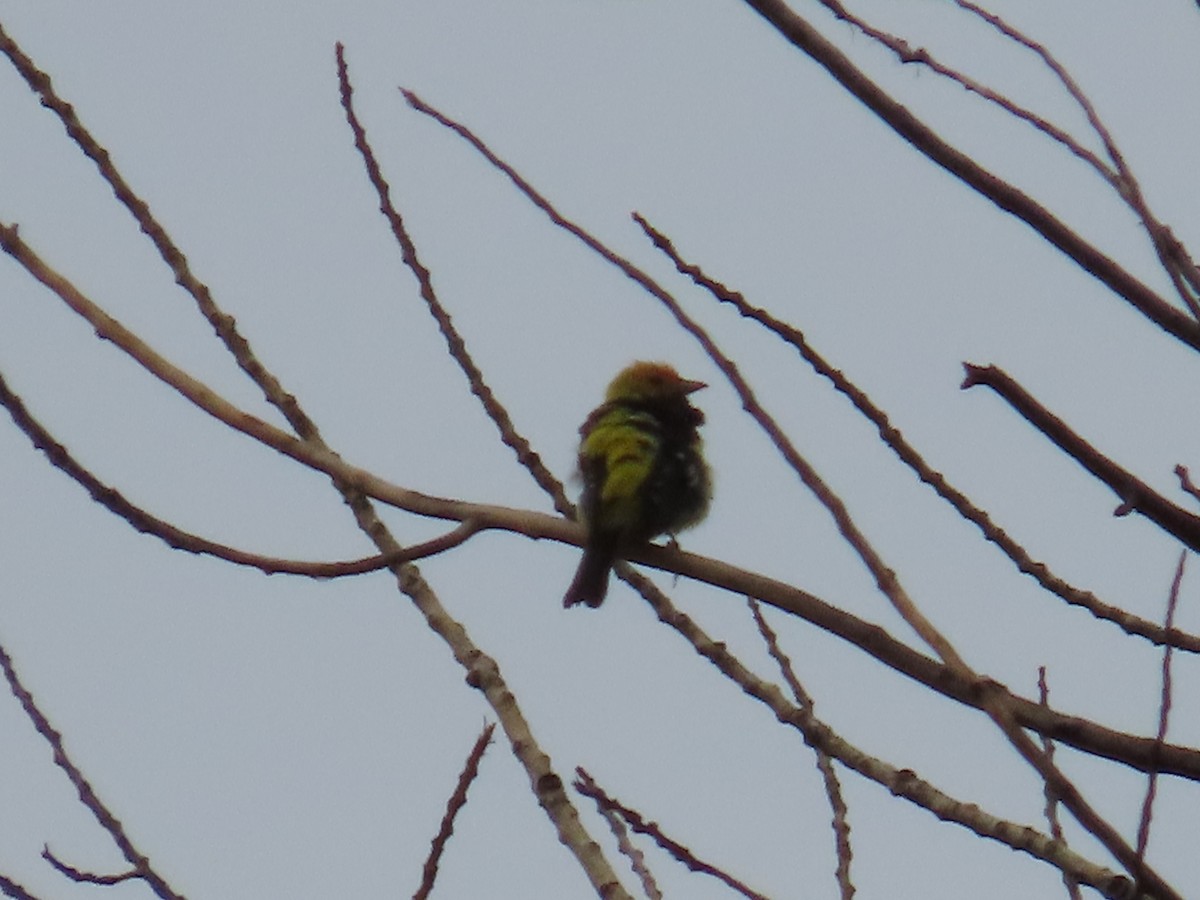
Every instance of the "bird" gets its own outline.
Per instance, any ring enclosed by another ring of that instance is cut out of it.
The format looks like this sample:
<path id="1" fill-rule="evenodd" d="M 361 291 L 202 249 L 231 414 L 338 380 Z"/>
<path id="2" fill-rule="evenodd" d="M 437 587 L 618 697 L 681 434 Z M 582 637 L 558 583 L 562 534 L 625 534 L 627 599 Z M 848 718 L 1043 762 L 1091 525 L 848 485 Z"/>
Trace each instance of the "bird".
<path id="1" fill-rule="evenodd" d="M 611 569 L 620 556 L 657 535 L 673 535 L 700 522 L 706 516 L 711 500 L 711 475 L 703 454 L 699 429 L 705 420 L 704 413 L 689 402 L 690 395 L 708 385 L 684 378 L 671 366 L 662 362 L 637 361 L 620 371 L 607 387 L 603 403 L 589 414 L 579 430 L 578 470 L 583 485 L 578 514 L 587 531 L 583 557 L 562 602 L 565 608 L 580 604 L 598 608 L 605 598 Z"/>

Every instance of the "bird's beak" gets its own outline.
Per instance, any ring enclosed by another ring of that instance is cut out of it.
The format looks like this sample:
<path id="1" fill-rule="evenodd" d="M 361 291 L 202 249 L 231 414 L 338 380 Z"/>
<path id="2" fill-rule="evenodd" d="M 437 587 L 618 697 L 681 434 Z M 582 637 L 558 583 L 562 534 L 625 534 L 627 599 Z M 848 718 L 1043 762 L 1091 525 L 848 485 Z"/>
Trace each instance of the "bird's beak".
<path id="1" fill-rule="evenodd" d="M 709 387 L 706 383 L 698 381 L 692 381 L 684 379 L 681 383 L 682 392 L 685 396 L 704 388 Z"/>

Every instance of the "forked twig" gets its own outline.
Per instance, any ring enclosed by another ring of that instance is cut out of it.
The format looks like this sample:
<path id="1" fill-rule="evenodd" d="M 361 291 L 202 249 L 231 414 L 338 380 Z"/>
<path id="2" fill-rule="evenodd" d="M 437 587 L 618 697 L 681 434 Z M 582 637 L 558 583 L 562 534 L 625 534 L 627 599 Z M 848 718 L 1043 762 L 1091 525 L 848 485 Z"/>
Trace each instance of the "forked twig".
<path id="1" fill-rule="evenodd" d="M 752 890 L 740 880 L 714 865 L 699 859 L 690 849 L 667 836 L 657 823 L 647 821 L 635 810 L 621 803 L 603 790 L 583 767 L 576 767 L 577 779 L 572 783 L 576 790 L 594 800 L 599 808 L 615 812 L 636 832 L 648 836 L 661 848 L 692 871 L 708 875 L 720 881 L 737 893 L 751 900 L 768 900 L 765 896 Z"/>
<path id="2" fill-rule="evenodd" d="M 203 538 L 179 528 L 132 503 L 121 492 L 97 478 L 45 429 L 8 385 L 0 373 L 0 402 L 9 412 L 15 424 L 28 436 L 35 448 L 43 452 L 51 464 L 80 484 L 94 500 L 125 521 L 138 532 L 150 534 L 173 548 L 196 554 L 209 555 L 237 565 L 255 568 L 267 574 L 290 574 L 319 579 L 330 579 L 364 574 L 385 569 L 391 564 L 422 559 L 459 546 L 479 530 L 479 524 L 468 518 L 446 534 L 421 544 L 407 547 L 398 552 L 339 562 L 317 562 L 285 559 L 253 553 Z"/>
<path id="3" fill-rule="evenodd" d="M 51 724 L 28 689 L 23 685 L 12 661 L 4 647 L 0 645 L 0 667 L 12 693 L 35 728 L 52 749 L 55 764 L 64 772 L 75 788 L 80 800 L 113 840 L 138 877 L 146 883 L 156 895 L 164 900 L 184 900 L 154 868 L 148 857 L 137 848 L 127 834 L 122 824 L 99 797 L 87 778 L 66 752 L 61 735 Z"/>
<path id="4" fill-rule="evenodd" d="M 109 886 L 140 878 L 139 873 L 135 870 L 114 874 L 103 874 L 84 871 L 72 866 L 61 860 L 52 852 L 48 846 L 43 846 L 42 857 L 57 871 L 74 882 Z"/>

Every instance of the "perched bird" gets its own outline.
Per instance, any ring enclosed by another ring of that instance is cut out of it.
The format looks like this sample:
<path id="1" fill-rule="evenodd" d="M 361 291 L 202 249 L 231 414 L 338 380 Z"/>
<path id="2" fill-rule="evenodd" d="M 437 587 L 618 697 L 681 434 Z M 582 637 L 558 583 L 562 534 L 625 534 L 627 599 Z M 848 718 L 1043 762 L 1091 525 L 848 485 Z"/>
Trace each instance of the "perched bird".
<path id="1" fill-rule="evenodd" d="M 659 535 L 675 533 L 700 522 L 708 511 L 712 488 L 698 430 L 705 415 L 688 401 L 691 394 L 707 385 L 685 379 L 666 363 L 636 362 L 621 371 L 607 388 L 604 402 L 589 415 L 581 427 L 578 465 L 583 484 L 579 516 L 588 530 L 584 554 L 564 600 L 565 608 L 581 603 L 597 608 L 605 598 L 611 567 L 624 552 Z"/>

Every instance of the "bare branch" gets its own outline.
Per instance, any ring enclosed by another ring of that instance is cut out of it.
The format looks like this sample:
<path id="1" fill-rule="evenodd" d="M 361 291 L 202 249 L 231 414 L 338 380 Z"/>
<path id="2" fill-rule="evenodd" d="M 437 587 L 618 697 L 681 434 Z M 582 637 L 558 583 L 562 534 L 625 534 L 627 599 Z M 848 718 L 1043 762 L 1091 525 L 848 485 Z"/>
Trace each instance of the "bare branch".
<path id="1" fill-rule="evenodd" d="M 140 878 L 163 900 L 184 900 L 153 867 L 148 857 L 138 850 L 126 833 L 122 824 L 101 800 L 86 777 L 70 758 L 63 743 L 61 734 L 56 731 L 39 707 L 31 692 L 22 684 L 11 658 L 4 647 L 0 645 L 0 665 L 11 691 L 38 732 L 53 749 L 54 761 L 64 772 L 75 788 L 81 801 L 110 836 Z"/>
<path id="2" fill-rule="evenodd" d="M 1045 813 L 1049 825 L 1052 838 L 1066 845 L 1066 838 L 1058 814 L 1058 797 L 1049 781 L 1044 783 Z M 1071 900 L 1082 900 L 1078 880 L 1065 870 L 1062 874 L 1065 887 Z M 1046 678 L 1046 669 L 1043 665 L 1039 670 L 1038 684 L 1040 704 L 1044 707 L 1049 706 L 1049 690 Z M 1054 742 L 1043 736 L 1041 740 L 1043 751 L 1048 759 L 1054 761 Z"/>
<path id="3" fill-rule="evenodd" d="M 582 545 L 583 533 L 579 526 L 551 516 L 433 497 L 404 489 L 348 464 L 332 452 L 300 440 L 240 410 L 151 350 L 147 345 L 92 303 L 67 281 L 44 264 L 18 236 L 17 229 L 0 226 L 0 245 L 93 325 L 100 337 L 111 340 L 198 406 L 230 426 L 307 465 L 328 473 L 337 483 L 416 514 L 459 521 L 474 520 L 480 528 L 501 527 L 535 538 L 550 538 Z M 949 674 L 946 669 L 895 640 L 883 630 L 850 616 L 799 589 L 716 561 L 652 545 L 630 554 L 630 558 L 727 588 L 739 595 L 749 595 L 806 619 L 861 646 L 896 669 L 960 701 L 979 705 L 978 688 Z M 1145 767 L 1145 739 L 1132 738 L 1064 716 L 1046 721 L 1036 714 L 1036 703 L 1017 710 L 1022 722 L 1075 747 L 1085 741 L 1089 752 Z M 1190 769 L 1200 773 L 1200 753 L 1174 747 L 1164 761 L 1164 770 L 1182 774 Z M 380 549 L 386 554 L 402 551 L 389 537 Z M 617 569 L 628 578 L 628 566 Z"/>
<path id="4" fill-rule="evenodd" d="M 582 543 L 580 529 L 545 516 L 530 513 L 514 515 L 512 511 L 432 497 L 391 484 L 366 471 L 348 465 L 335 454 L 311 441 L 301 441 L 237 408 L 160 355 L 80 293 L 71 283 L 48 267 L 19 236 L 17 228 L 0 225 L 0 245 L 93 326 L 99 336 L 118 345 L 152 373 L 217 419 L 302 463 L 326 472 L 339 484 L 417 514 L 461 521 L 472 518 L 480 528 L 494 527 L 498 523 L 532 537 L 552 537 Z M 795 613 L 799 609 L 755 591 L 733 588 L 739 593 L 748 593 Z M 650 548 L 635 558 L 658 565 L 665 559 Z M 710 567 L 704 578 L 715 584 L 724 583 Z M 671 569 L 686 574 L 694 574 L 670 564 Z M 400 554 L 399 546 L 389 548 L 391 553 Z M 677 557 L 679 564 L 689 557 Z"/>
<path id="5" fill-rule="evenodd" d="M 402 551 L 366 499 L 363 484 L 336 478 L 346 472 L 339 457 L 324 444 L 314 426 L 272 377 L 251 357 L 220 316 L 206 315 L 244 369 L 256 379 L 270 400 L 281 408 L 302 439 L 297 439 L 240 410 L 158 354 L 41 261 L 20 238 L 16 228 L 0 225 L 0 246 L 90 322 L 102 339 L 113 341 L 155 376 L 166 382 L 214 417 L 294 458 L 324 461 L 360 527 L 390 559 Z M 530 779 L 532 791 L 555 824 L 564 843 L 573 848 L 596 885 L 602 887 L 615 879 L 605 877 L 606 865 L 583 830 L 548 757 L 540 749 L 494 661 L 473 644 L 462 625 L 449 616 L 414 565 L 392 564 L 400 589 L 412 599 L 432 629 L 449 644 L 455 656 L 468 673 L 468 683 L 480 690 L 492 705 Z M 73 112 L 49 91 L 49 78 L 26 66 L 27 77 L 49 107 L 57 103 L 69 131 L 73 131 Z M 174 245 L 159 245 L 169 264 L 184 264 Z M 145 216 L 134 213 L 145 230 L 149 221 L 147 209 Z M 5 52 L 16 47 L 3 34 Z M 177 278 L 183 279 L 187 269 L 175 268 Z M 419 494 L 411 492 L 408 498 L 423 504 Z M 625 897 L 619 887 L 610 897 Z"/>
<path id="6" fill-rule="evenodd" d="M 1044 238 L 1164 330 L 1194 349 L 1200 349 L 1200 323 L 1167 301 L 1030 197 L 942 139 L 938 134 L 858 69 L 849 58 L 781 0 L 744 0 L 788 41 L 827 70 L 837 81 L 913 147 L 1000 208 L 1027 223 Z"/>
<path id="7" fill-rule="evenodd" d="M 1034 41 L 996 15 L 967 0 L 955 0 L 958 6 L 974 14 L 1014 41 L 1034 52 L 1055 75 L 1084 113 L 1090 125 L 1103 144 L 1106 152 L 1116 168 L 1116 173 L 1107 173 L 1107 179 L 1121 198 L 1140 219 L 1164 268 L 1180 297 L 1195 318 L 1200 319 L 1200 273 L 1181 243 L 1175 239 L 1171 229 L 1154 216 L 1145 199 L 1137 179 L 1091 101 L 1062 64 L 1041 44 Z"/>
<path id="8" fill-rule="evenodd" d="M 697 858 L 691 850 L 666 836 L 655 822 L 646 822 L 638 812 L 626 806 L 607 794 L 584 768 L 576 767 L 577 779 L 572 783 L 576 790 L 594 800 L 600 809 L 613 811 L 620 815 L 635 832 L 648 836 L 661 848 L 692 871 L 712 876 L 720 881 L 737 893 L 752 900 L 768 900 L 765 896 L 754 891 L 741 882 L 718 867 Z"/>
<path id="9" fill-rule="evenodd" d="M 1136 856 L 1117 830 L 1099 816 L 1069 779 L 1047 758 L 1021 729 L 1004 690 L 997 691 L 967 665 L 950 643 L 918 609 L 891 570 L 855 526 L 839 497 L 827 486 L 758 403 L 752 391 L 735 366 L 699 325 L 689 318 L 674 299 L 643 272 L 557 212 L 553 206 L 467 128 L 429 106 L 409 91 L 404 92 L 410 104 L 460 135 L 498 168 L 557 224 L 573 234 L 666 305 L 679 324 L 699 341 L 736 390 L 744 407 L 769 436 L 780 453 L 833 516 L 842 534 L 871 572 L 879 588 L 900 615 L 945 662 L 949 671 L 978 684 L 981 707 L 1002 731 L 1014 748 L 1045 780 L 1052 781 L 1063 802 L 1081 824 L 1097 837 L 1113 855 L 1128 867 Z M 1142 875 L 1151 889 L 1165 898 L 1177 895 L 1161 878 L 1143 868 Z"/>
<path id="10" fill-rule="evenodd" d="M 174 274 L 176 281 L 193 299 L 202 314 L 239 365 L 261 389 L 266 399 L 280 410 L 299 436 L 311 439 L 320 439 L 316 426 L 300 408 L 296 400 L 262 364 L 237 329 L 235 320 L 216 305 L 207 286 L 192 273 L 185 255 L 155 218 L 147 203 L 137 195 L 116 168 L 108 151 L 93 136 L 78 118 L 73 107 L 55 92 L 49 75 L 39 69 L 0 26 L 0 51 L 6 55 L 45 107 L 55 113 L 72 139 L 94 163 L 118 200 L 124 205 L 153 244 L 161 257 Z"/>
<path id="11" fill-rule="evenodd" d="M 411 597 L 431 628 L 450 646 L 457 660 L 467 671 L 467 683 L 481 691 L 496 713 L 515 755 L 525 768 L 534 796 L 556 829 L 560 841 L 574 856 L 597 892 L 613 900 L 630 900 L 597 843 L 588 834 L 566 792 L 561 778 L 553 769 L 550 758 L 541 748 L 517 703 L 517 698 L 501 674 L 498 663 L 473 644 L 464 626 L 450 615 L 413 565 L 407 563 L 391 567 L 402 590 Z M 401 548 L 383 525 L 373 515 L 371 523 L 360 518 L 360 523 L 384 554 L 396 552 Z M 352 89 L 342 47 L 337 45 L 339 82 L 347 112 L 351 112 Z"/>
<path id="12" fill-rule="evenodd" d="M 404 95 L 413 108 L 431 117 L 460 136 L 510 179 L 519 190 L 557 225 L 578 238 L 590 249 L 618 268 L 664 305 L 682 328 L 694 337 L 737 392 L 743 407 L 770 439 L 781 456 L 828 511 L 843 537 L 867 567 L 881 592 L 916 633 L 947 663 L 965 666 L 950 643 L 918 609 L 900 583 L 893 569 L 889 568 L 852 519 L 845 505 L 814 468 L 800 453 L 772 416 L 759 403 L 751 386 L 741 375 L 735 363 L 720 349 L 703 328 L 685 313 L 674 297 L 641 269 L 603 244 L 585 229 L 568 219 L 466 126 L 453 120 L 423 101 L 410 91 L 404 90 Z"/>
<path id="13" fill-rule="evenodd" d="M 889 49 L 902 63 L 919 65 L 954 82 L 966 90 L 999 107 L 1009 114 L 1024 121 L 1061 145 L 1092 168 L 1108 183 L 1116 182 L 1117 173 L 1095 154 L 1058 126 L 960 71 L 941 63 L 925 47 L 913 48 L 908 41 L 870 25 L 866 20 L 849 12 L 839 0 L 818 0 L 837 18 L 850 24 L 865 35 Z"/>
<path id="14" fill-rule="evenodd" d="M 468 789 L 477 775 L 480 762 L 491 740 L 495 727 L 495 723 L 488 723 L 482 730 L 471 750 L 460 773 L 455 789 L 449 800 L 438 832 L 431 843 L 430 852 L 423 867 L 422 881 L 413 896 L 414 900 L 426 900 L 432 891 L 437 874 L 439 863 L 448 841 L 454 830 L 454 822 L 457 815 L 466 804 Z"/>
<path id="15" fill-rule="evenodd" d="M 966 376 L 962 384 L 963 389 L 981 385 L 991 388 L 1024 418 L 1064 452 L 1108 486 L 1123 501 L 1114 513 L 1121 516 L 1136 511 L 1194 550 L 1200 550 L 1200 517 L 1171 503 L 1145 483 L 1101 453 L 1035 399 L 1007 373 L 995 366 L 979 366 L 964 362 Z"/>
<path id="16" fill-rule="evenodd" d="M 61 874 L 78 883 L 87 883 L 105 886 L 110 886 L 141 877 L 139 873 L 135 870 L 113 875 L 106 875 L 84 871 L 74 867 L 58 859 L 48 846 L 44 846 L 42 856 L 47 862 Z"/>
<path id="17" fill-rule="evenodd" d="M 402 218 L 392 201 L 390 187 L 383 175 L 353 105 L 353 89 L 349 79 L 343 44 L 337 43 L 336 50 L 341 103 L 371 183 L 379 197 L 380 209 L 400 246 L 404 262 L 418 282 L 420 292 L 446 343 L 448 351 L 467 378 L 471 393 L 478 398 L 486 413 L 498 429 L 502 442 L 511 449 L 536 482 L 554 501 L 556 509 L 565 516 L 573 517 L 574 509 L 567 499 L 561 483 L 542 462 L 540 456 L 523 436 L 518 433 L 507 410 L 497 398 L 470 354 L 465 341 L 454 325 L 451 317 L 437 296 L 429 270 L 422 264 Z"/>
<path id="18" fill-rule="evenodd" d="M 238 565 L 256 568 L 267 574 L 291 574 L 320 579 L 328 579 L 358 575 L 381 570 L 393 563 L 417 560 L 443 552 L 461 544 L 479 530 L 479 525 L 469 518 L 446 534 L 423 544 L 408 547 L 396 554 L 380 554 L 356 560 L 333 562 L 315 562 L 284 559 L 252 553 L 206 539 L 185 531 L 133 504 L 121 492 L 100 480 L 85 467 L 36 420 L 0 373 L 0 404 L 7 408 L 15 424 L 29 437 L 35 448 L 43 452 L 51 464 L 80 484 L 94 500 L 125 521 L 138 532 L 150 534 L 173 548 L 196 554 L 210 555 Z"/>
<path id="19" fill-rule="evenodd" d="M 1164 650 L 1162 664 L 1162 683 L 1159 707 L 1159 720 L 1155 746 L 1161 747 L 1164 743 L 1168 729 L 1173 694 L 1172 683 L 1172 647 L 1168 646 Z M 1137 836 L 1137 856 L 1139 869 L 1144 865 L 1145 853 L 1148 846 L 1159 772 L 1153 768 L 1148 773 L 1147 786 Z M 1178 604 L 1180 590 L 1187 560 L 1187 550 L 1181 552 L 1170 590 L 1164 624 L 1167 629 L 1172 629 Z"/>
<path id="20" fill-rule="evenodd" d="M 733 305 L 742 316 L 757 322 L 795 348 L 815 372 L 829 380 L 837 391 L 846 396 L 855 408 L 876 427 L 882 441 L 914 472 L 965 519 L 976 525 L 987 540 L 1001 549 L 1013 562 L 1020 572 L 1031 576 L 1044 588 L 1071 604 L 1084 608 L 1097 618 L 1113 622 L 1128 633 L 1146 638 L 1156 644 L 1171 643 L 1190 652 L 1200 652 L 1200 636 L 1165 632 L 1160 625 L 1102 601 L 1091 592 L 1079 589 L 1053 574 L 1045 563 L 1033 559 L 1026 550 L 963 493 L 949 483 L 942 473 L 932 468 L 867 394 L 813 348 L 803 332 L 762 309 L 747 302 L 743 295 L 708 275 L 698 266 L 684 260 L 668 237 L 652 225 L 638 212 L 633 218 L 655 245 L 672 260 L 677 270 L 714 296 L 719 301 Z"/>
<path id="21" fill-rule="evenodd" d="M 18 900 L 40 900 L 36 896 L 30 893 L 22 886 L 16 882 L 0 874 L 0 891 L 4 896 Z"/>
<path id="22" fill-rule="evenodd" d="M 842 900 L 850 900 L 856 892 L 850 877 L 850 866 L 853 854 L 850 839 L 851 830 L 848 819 L 848 810 L 843 797 L 839 780 L 829 755 L 819 750 L 815 750 L 818 768 L 821 773 L 826 793 L 833 813 L 832 826 L 834 834 L 837 864 L 835 875 Z M 747 598 L 754 620 L 771 656 L 776 662 L 799 707 L 812 711 L 814 707 L 812 698 L 804 688 L 795 673 L 790 659 L 779 645 L 777 635 L 766 620 L 758 603 L 751 598 Z"/>
<path id="23" fill-rule="evenodd" d="M 628 828 L 618 812 L 601 805 L 598 810 L 605 819 L 617 842 L 619 851 L 630 861 L 630 867 L 638 878 L 644 892 L 649 900 L 663 900 L 663 895 L 658 886 L 657 881 L 647 864 L 645 855 L 632 841 Z"/>

